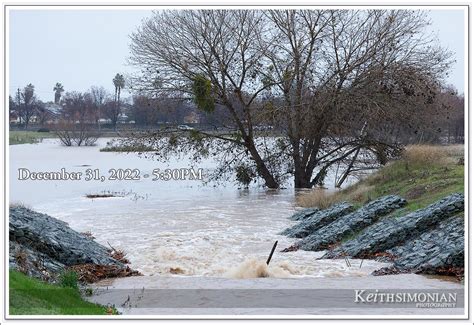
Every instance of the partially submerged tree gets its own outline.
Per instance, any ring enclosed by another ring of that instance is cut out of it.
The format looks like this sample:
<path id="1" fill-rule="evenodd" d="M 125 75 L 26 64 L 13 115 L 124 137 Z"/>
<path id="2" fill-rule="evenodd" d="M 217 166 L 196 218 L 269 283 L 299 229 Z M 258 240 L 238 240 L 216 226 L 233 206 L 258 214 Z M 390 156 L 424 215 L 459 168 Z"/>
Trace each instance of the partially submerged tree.
<path id="1" fill-rule="evenodd" d="M 154 12 L 131 37 L 131 61 L 143 69 L 135 84 L 137 90 L 157 96 L 192 100 L 206 114 L 225 111 L 228 117 L 225 127 L 229 131 L 209 132 L 196 130 L 178 136 L 171 129 L 137 137 L 130 140 L 154 143 L 160 148 L 159 157 L 165 160 L 170 152 L 192 152 L 195 159 L 208 155 L 218 156 L 221 163 L 215 175 L 223 175 L 233 170 L 247 183 L 259 176 L 268 188 L 277 188 L 287 176 L 293 176 L 295 188 L 305 188 L 323 184 L 329 168 L 343 161 L 346 168 L 341 177 L 343 182 L 353 170 L 373 167 L 375 163 L 384 163 L 401 149 L 392 129 L 410 122 L 417 129 L 416 118 L 431 108 L 442 77 L 449 67 L 450 57 L 425 31 L 428 22 L 423 12 L 407 10 L 191 10 Z M 270 130 L 270 136 L 261 130 Z"/>
<path id="2" fill-rule="evenodd" d="M 62 114 L 58 122 L 55 126 L 55 132 L 62 143 L 67 146 L 71 146 L 75 144 L 78 146 L 89 146 L 94 145 L 98 137 L 98 132 L 96 132 L 92 126 L 96 120 L 96 112 L 94 104 L 93 96 L 89 93 L 71 92 L 67 92 L 64 97 L 62 102 L 63 106 Z"/>

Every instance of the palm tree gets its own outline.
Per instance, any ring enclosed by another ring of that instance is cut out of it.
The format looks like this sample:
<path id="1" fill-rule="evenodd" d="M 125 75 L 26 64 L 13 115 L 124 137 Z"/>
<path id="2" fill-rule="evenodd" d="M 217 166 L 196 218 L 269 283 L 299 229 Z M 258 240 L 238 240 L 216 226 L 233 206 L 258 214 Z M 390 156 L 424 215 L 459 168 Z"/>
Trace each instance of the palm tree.
<path id="1" fill-rule="evenodd" d="M 113 81 L 115 88 L 115 96 L 116 110 L 117 118 L 120 113 L 120 99 L 121 89 L 125 87 L 125 80 L 122 74 L 117 73 L 113 80 Z M 114 129 L 116 128 L 116 122 L 115 120 Z"/>
<path id="2" fill-rule="evenodd" d="M 54 100 L 55 104 L 59 104 L 60 99 L 63 92 L 64 92 L 64 88 L 62 84 L 58 82 L 57 82 L 53 89 L 54 92 L 55 90 L 55 96 Z"/>

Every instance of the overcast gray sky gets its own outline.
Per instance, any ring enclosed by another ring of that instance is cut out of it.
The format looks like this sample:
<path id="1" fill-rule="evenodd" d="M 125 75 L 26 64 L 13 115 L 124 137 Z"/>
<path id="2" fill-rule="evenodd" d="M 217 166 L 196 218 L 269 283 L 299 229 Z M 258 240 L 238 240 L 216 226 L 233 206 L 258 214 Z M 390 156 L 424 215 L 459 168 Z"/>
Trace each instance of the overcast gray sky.
<path id="1" fill-rule="evenodd" d="M 113 91 L 112 79 L 117 72 L 124 73 L 131 72 L 132 68 L 125 63 L 129 53 L 129 34 L 135 30 L 143 18 L 150 16 L 150 11 L 127 9 L 129 10 L 11 10 L 9 27 L 10 81 L 10 94 L 14 93 L 18 87 L 22 88 L 29 83 L 34 84 L 39 98 L 44 101 L 52 101 L 54 97 L 52 88 L 56 82 L 61 82 L 67 90 L 85 91 L 93 85 L 103 86 L 110 91 Z M 433 31 L 438 34 L 441 45 L 448 48 L 455 53 L 456 64 L 446 82 L 455 86 L 460 93 L 464 93 L 464 17 L 463 10 L 438 10 L 430 12 Z"/>

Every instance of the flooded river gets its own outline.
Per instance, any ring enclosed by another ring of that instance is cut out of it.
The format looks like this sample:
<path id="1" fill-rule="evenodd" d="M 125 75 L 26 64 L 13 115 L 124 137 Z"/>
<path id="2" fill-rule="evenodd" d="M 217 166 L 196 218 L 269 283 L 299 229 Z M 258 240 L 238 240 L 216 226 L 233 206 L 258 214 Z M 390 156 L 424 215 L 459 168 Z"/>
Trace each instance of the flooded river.
<path id="1" fill-rule="evenodd" d="M 278 252 L 295 242 L 277 233 L 294 224 L 288 217 L 296 211 L 294 189 L 276 191 L 260 189 L 239 190 L 231 180 L 224 186 L 217 187 L 205 186 L 198 180 L 153 181 L 150 177 L 137 180 L 92 180 L 46 181 L 18 180 L 18 168 L 26 168 L 35 172 L 58 171 L 62 168 L 69 172 L 84 172 L 96 169 L 107 178 L 109 169 L 139 169 L 140 175 L 151 174 L 155 168 L 212 168 L 216 162 L 206 161 L 192 167 L 187 160 L 173 161 L 167 164 L 141 158 L 136 154 L 100 152 L 100 148 L 105 146 L 107 139 L 100 139 L 96 147 L 63 147 L 56 140 L 48 138 L 41 143 L 10 146 L 10 203 L 19 203 L 67 222 L 74 229 L 80 232 L 90 231 L 98 242 L 125 250 L 132 267 L 142 272 L 145 276 L 128 279 L 120 279 L 105 285 L 121 289 L 158 287 L 163 288 L 202 288 L 213 284 L 221 288 L 270 286 L 276 288 L 334 287 L 340 289 L 387 283 L 392 287 L 406 284 L 408 280 L 415 286 L 441 288 L 462 288 L 461 284 L 413 275 L 382 277 L 369 276 L 372 271 L 387 265 L 372 261 L 353 260 L 349 267 L 344 260 L 315 260 L 323 253 L 301 251 L 286 253 Z M 279 243 L 269 268 L 264 264 L 276 239 Z M 124 309 L 125 313 L 157 313 L 152 309 Z M 89 199 L 86 195 L 112 193 L 115 197 Z M 463 313 L 458 309 L 438 311 L 450 313 Z M 118 290 L 118 297 L 106 299 L 121 299 L 122 292 Z M 257 313 L 246 308 L 242 313 Z M 194 309 L 188 313 L 195 314 L 199 312 Z M 223 313 L 233 313 L 230 308 Z M 418 313 L 426 313 L 419 308 Z"/>

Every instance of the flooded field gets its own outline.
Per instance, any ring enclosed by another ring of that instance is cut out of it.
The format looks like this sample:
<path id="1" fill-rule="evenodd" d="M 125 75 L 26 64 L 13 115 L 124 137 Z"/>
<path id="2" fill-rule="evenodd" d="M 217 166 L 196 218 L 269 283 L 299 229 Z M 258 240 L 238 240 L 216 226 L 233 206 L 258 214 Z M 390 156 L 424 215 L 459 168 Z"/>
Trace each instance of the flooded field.
<path id="1" fill-rule="evenodd" d="M 276 288 L 304 288 L 309 285 L 343 288 L 362 287 L 367 284 L 375 286 L 385 284 L 394 287 L 405 285 L 410 281 L 410 286 L 463 289 L 461 284 L 413 275 L 382 277 L 369 276 L 371 272 L 388 264 L 371 261 L 352 260 L 349 267 L 344 260 L 316 260 L 322 252 L 298 252 L 281 253 L 280 250 L 291 245 L 294 241 L 277 234 L 295 223 L 287 218 L 296 211 L 294 189 L 276 191 L 260 189 L 239 190 L 230 179 L 227 186 L 214 187 L 202 185 L 201 181 L 191 180 L 154 181 L 143 177 L 139 180 L 106 181 L 94 180 L 44 181 L 18 180 L 18 167 L 38 172 L 66 170 L 70 172 L 84 172 L 88 169 L 96 169 L 107 178 L 109 169 L 130 168 L 139 170 L 141 175 L 150 174 L 154 168 L 213 168 L 214 161 L 204 161 L 201 165 L 191 166 L 187 160 L 173 161 L 165 164 L 142 158 L 133 153 L 129 154 L 98 151 L 106 144 L 107 139 L 100 139 L 97 147 L 66 147 L 59 145 L 55 139 L 45 139 L 42 143 L 10 146 L 10 203 L 19 203 L 67 222 L 74 229 L 80 232 L 91 232 L 98 242 L 125 250 L 131 263 L 131 267 L 142 272 L 145 276 L 127 279 L 120 279 L 106 285 L 118 288 L 148 288 L 154 286 L 172 288 L 199 288 L 213 283 L 222 288 L 234 288 L 235 285 L 253 287 L 260 285 Z M 279 243 L 269 267 L 265 263 L 273 244 L 277 239 Z M 108 193 L 113 197 L 101 198 L 89 198 L 85 196 Z M 120 300 L 125 292 L 117 291 L 119 296 L 114 298 Z M 145 312 L 144 309 L 124 312 L 136 313 Z"/>

